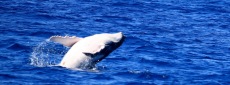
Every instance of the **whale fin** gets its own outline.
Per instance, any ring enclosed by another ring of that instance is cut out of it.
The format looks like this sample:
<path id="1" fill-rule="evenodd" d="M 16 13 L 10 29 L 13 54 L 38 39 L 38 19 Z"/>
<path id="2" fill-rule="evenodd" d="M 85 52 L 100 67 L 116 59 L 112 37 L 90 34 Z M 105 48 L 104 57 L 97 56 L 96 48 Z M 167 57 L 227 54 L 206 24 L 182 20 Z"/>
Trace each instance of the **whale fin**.
<path id="1" fill-rule="evenodd" d="M 79 40 L 83 39 L 75 36 L 70 37 L 68 36 L 52 36 L 52 38 L 51 36 L 49 40 L 51 40 L 51 41 L 59 43 L 64 45 L 65 46 L 69 47 L 73 46 L 76 42 L 81 41 Z"/>
<path id="2" fill-rule="evenodd" d="M 86 50 L 88 51 L 83 51 L 84 54 L 88 56 L 92 56 L 98 53 L 103 49 L 105 48 L 105 45 L 99 45 L 97 46 L 93 46 L 89 49 Z"/>

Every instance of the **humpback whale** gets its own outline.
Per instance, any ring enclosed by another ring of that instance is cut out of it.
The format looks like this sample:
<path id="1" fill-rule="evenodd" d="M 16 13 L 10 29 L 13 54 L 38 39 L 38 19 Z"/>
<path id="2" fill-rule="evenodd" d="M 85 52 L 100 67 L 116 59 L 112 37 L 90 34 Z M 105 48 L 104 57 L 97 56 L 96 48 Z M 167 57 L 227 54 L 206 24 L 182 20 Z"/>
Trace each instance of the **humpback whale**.
<path id="1" fill-rule="evenodd" d="M 63 67 L 70 68 L 92 68 L 99 62 L 105 58 L 112 52 L 116 49 L 121 46 L 125 39 L 125 37 L 122 32 L 117 32 L 119 33 L 105 33 L 97 34 L 83 38 L 74 36 L 70 37 L 71 36 L 52 36 L 48 39 L 50 40 L 61 44 L 67 47 L 71 47 L 70 48 L 66 54 L 64 56 L 61 61 L 59 65 Z"/>

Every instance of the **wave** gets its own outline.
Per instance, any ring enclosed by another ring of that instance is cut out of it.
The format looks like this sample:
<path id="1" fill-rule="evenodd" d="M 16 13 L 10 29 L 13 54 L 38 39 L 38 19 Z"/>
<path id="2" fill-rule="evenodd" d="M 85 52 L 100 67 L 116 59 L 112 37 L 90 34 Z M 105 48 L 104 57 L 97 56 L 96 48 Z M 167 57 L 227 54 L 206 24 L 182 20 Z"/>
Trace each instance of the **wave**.
<path id="1" fill-rule="evenodd" d="M 8 47 L 8 49 L 15 50 L 20 50 L 25 49 L 23 50 L 29 49 L 29 46 L 27 46 L 17 43 L 16 43 L 12 44 L 12 45 Z"/>

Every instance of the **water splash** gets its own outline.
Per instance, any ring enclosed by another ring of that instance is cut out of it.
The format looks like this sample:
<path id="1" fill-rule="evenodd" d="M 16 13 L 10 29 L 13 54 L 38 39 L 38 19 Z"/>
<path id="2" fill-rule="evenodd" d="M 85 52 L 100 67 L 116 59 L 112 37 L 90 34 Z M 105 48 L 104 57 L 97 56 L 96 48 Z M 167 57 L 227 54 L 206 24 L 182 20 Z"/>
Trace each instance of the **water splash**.
<path id="1" fill-rule="evenodd" d="M 31 60 L 31 63 L 30 64 L 38 67 L 42 67 L 55 66 L 58 64 L 59 64 L 59 63 L 64 55 L 67 51 L 68 48 L 65 47 L 49 41 L 50 40 L 46 40 L 42 42 L 37 46 L 33 48 L 33 52 L 32 52 L 30 60 Z"/>
<path id="2" fill-rule="evenodd" d="M 58 65 L 61 61 L 61 60 L 66 52 L 70 49 L 66 47 L 65 47 L 60 44 L 52 42 L 48 39 L 40 43 L 35 47 L 34 46 L 33 51 L 31 55 L 30 60 L 31 61 L 30 64 L 31 65 L 38 67 L 45 67 L 58 66 Z M 82 66 L 78 68 L 73 68 L 70 70 L 82 71 L 95 72 L 99 72 L 99 69 L 95 66 L 89 68 L 88 66 L 89 62 L 84 63 L 86 64 L 82 64 Z M 102 69 L 104 68 L 99 68 Z"/>

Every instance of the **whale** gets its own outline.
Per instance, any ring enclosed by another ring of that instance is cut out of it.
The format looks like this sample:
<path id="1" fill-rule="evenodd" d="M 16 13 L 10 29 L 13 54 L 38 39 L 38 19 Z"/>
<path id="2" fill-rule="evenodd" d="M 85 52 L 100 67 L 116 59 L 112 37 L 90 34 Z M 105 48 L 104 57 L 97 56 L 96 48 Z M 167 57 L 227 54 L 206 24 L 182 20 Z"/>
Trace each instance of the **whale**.
<path id="1" fill-rule="evenodd" d="M 105 58 L 111 53 L 119 47 L 121 46 L 125 39 L 125 37 L 123 33 L 122 32 L 119 32 L 115 33 L 106 33 L 96 34 L 82 38 L 83 37 L 71 36 L 51 36 L 49 39 L 49 40 L 63 45 L 70 48 L 64 56 L 59 64 L 59 66 L 67 68 L 80 68 L 85 69 L 94 68 L 97 63 L 101 61 Z"/>

